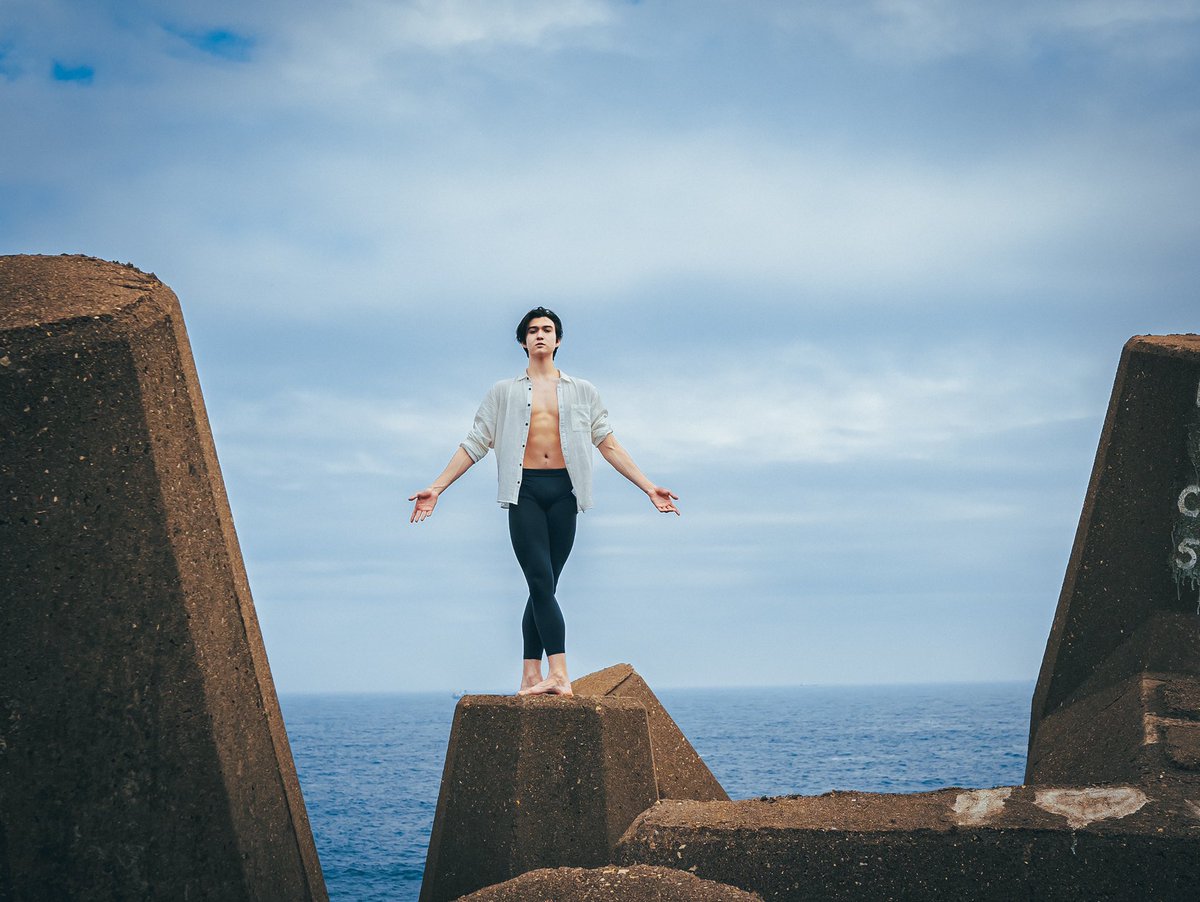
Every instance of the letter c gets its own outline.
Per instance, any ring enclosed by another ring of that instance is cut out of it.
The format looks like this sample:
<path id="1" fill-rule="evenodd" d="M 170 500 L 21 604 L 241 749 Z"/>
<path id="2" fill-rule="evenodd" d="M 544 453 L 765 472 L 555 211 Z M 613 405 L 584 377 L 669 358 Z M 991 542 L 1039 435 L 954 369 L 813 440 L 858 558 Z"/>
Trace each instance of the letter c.
<path id="1" fill-rule="evenodd" d="M 1193 506 L 1188 506 L 1188 497 L 1193 496 L 1200 497 L 1200 485 L 1190 485 L 1181 492 L 1178 498 L 1177 505 L 1180 513 L 1188 517 L 1195 518 L 1200 517 L 1200 502 Z"/>

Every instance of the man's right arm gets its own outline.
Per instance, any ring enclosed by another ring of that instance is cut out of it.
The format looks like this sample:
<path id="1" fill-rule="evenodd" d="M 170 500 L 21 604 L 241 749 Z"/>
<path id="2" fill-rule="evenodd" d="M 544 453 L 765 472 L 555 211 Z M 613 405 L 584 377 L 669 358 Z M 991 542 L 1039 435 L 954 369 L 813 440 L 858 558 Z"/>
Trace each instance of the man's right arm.
<path id="1" fill-rule="evenodd" d="M 443 471 L 431 485 L 407 499 L 415 502 L 413 511 L 410 517 L 410 523 L 418 523 L 431 516 L 441 493 L 487 453 L 493 444 L 499 405 L 497 387 L 493 386 L 481 403 L 467 437 L 460 445 Z"/>
<path id="2" fill-rule="evenodd" d="M 461 445 L 456 451 L 444 470 L 431 485 L 408 499 L 415 502 L 413 511 L 410 517 L 410 523 L 418 523 L 432 514 L 440 494 L 472 466 L 476 462 Z"/>

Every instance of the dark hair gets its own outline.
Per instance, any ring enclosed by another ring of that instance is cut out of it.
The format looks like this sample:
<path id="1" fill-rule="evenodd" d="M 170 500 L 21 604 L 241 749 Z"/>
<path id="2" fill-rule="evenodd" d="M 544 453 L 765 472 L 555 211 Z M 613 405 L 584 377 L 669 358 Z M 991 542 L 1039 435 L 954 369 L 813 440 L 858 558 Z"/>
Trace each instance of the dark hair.
<path id="1" fill-rule="evenodd" d="M 539 306 L 529 311 L 522 319 L 516 329 L 516 341 L 523 346 L 528 357 L 528 349 L 525 345 L 527 336 L 528 326 L 533 319 L 542 317 L 549 318 L 555 326 L 556 339 L 560 340 L 563 336 L 563 329 L 561 321 L 557 314 L 546 308 Z M 556 356 L 558 348 L 554 348 L 552 359 Z"/>

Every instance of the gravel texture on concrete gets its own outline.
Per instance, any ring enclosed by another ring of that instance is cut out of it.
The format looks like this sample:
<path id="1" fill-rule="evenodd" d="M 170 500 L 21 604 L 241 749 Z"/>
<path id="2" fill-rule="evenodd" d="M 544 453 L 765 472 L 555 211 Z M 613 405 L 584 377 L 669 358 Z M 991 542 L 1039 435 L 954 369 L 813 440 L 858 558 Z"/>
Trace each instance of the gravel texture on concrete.
<path id="1" fill-rule="evenodd" d="M 628 867 L 613 866 L 591 869 L 573 868 L 539 869 L 463 897 L 461 902 L 745 902 L 762 901 L 760 896 L 737 888 L 698 878 L 694 874 L 665 867 L 634 865 Z"/>

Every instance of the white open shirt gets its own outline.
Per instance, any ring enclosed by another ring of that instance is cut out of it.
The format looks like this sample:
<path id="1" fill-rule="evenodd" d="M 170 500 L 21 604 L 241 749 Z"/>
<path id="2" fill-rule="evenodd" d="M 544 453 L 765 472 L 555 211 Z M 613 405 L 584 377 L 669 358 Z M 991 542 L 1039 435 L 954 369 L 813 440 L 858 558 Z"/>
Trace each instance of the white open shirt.
<path id="1" fill-rule="evenodd" d="M 501 380 L 491 387 L 481 403 L 470 431 L 461 446 L 476 463 L 492 448 L 496 450 L 498 481 L 498 502 L 505 508 L 517 503 L 521 484 L 523 459 L 529 429 L 533 387 L 528 375 L 524 373 L 513 379 Z M 597 446 L 613 431 L 609 424 L 608 414 L 595 387 L 588 381 L 571 377 L 561 371 L 557 389 L 561 449 L 580 512 L 592 507 L 592 446 Z"/>

